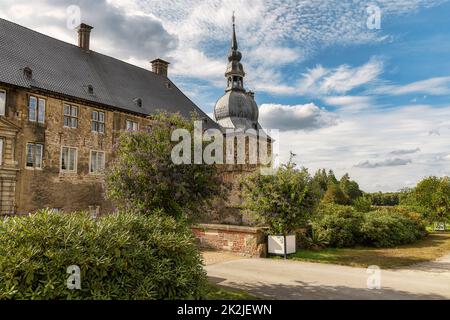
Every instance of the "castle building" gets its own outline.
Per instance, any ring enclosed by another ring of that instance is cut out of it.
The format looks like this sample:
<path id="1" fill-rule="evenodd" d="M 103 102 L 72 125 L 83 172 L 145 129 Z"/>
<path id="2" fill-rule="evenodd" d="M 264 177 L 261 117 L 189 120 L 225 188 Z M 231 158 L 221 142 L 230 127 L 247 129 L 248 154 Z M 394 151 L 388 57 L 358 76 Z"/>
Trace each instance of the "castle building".
<path id="1" fill-rule="evenodd" d="M 168 63 L 160 59 L 151 61 L 153 72 L 90 50 L 90 35 L 93 28 L 83 23 L 78 27 L 78 47 L 36 32 L 0 18 L 0 214 L 23 214 L 47 207 L 66 211 L 85 210 L 98 207 L 102 213 L 113 209 L 111 203 L 105 200 L 103 186 L 103 170 L 111 160 L 114 143 L 121 131 L 144 130 L 150 123 L 148 116 L 161 109 L 188 117 L 195 111 L 204 121 L 204 127 L 220 127 L 182 93 L 168 77 Z"/>
<path id="2" fill-rule="evenodd" d="M 188 117 L 194 112 L 202 119 L 204 128 L 229 129 L 262 129 L 258 123 L 258 109 L 252 92 L 245 91 L 243 81 L 245 74 L 241 61 L 242 56 L 238 49 L 233 16 L 233 34 L 228 66 L 225 75 L 228 82 L 224 96 L 219 99 L 213 111 L 217 122 L 211 119 L 182 92 L 168 77 L 169 63 L 161 59 L 151 60 L 152 72 L 91 50 L 90 46 L 92 27 L 82 23 L 78 28 L 78 46 L 66 43 L 0 18 L 0 215 L 23 214 L 42 208 L 51 208 L 68 212 L 80 210 L 95 210 L 98 214 L 114 211 L 113 204 L 104 197 L 104 170 L 113 158 L 113 148 L 120 132 L 145 130 L 151 126 L 150 115 L 162 110 Z M 254 170 L 254 166 L 234 166 L 224 170 L 229 180 L 237 180 L 237 176 L 246 170 Z"/>

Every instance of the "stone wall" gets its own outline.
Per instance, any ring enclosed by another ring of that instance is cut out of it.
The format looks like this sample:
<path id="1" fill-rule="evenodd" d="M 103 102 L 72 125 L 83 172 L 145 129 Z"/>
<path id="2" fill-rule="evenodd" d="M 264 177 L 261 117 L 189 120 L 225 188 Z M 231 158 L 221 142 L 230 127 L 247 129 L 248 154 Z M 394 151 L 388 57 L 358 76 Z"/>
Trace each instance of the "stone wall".
<path id="1" fill-rule="evenodd" d="M 0 196 L 4 198 L 15 193 L 14 205 L 8 204 L 7 212 L 3 207 L 0 213 L 9 213 L 13 211 L 18 214 L 24 214 L 46 207 L 59 209 L 68 212 L 83 210 L 88 210 L 90 206 L 99 206 L 100 213 L 108 213 L 114 209 L 111 203 L 105 199 L 104 190 L 104 176 L 100 174 L 93 174 L 89 172 L 90 151 L 101 151 L 105 152 L 106 167 L 113 158 L 114 147 L 118 134 L 126 128 L 126 120 L 131 120 L 137 122 L 140 129 L 144 129 L 151 121 L 143 117 L 124 112 L 116 111 L 53 94 L 30 90 L 26 90 L 10 86 L 0 85 L 7 93 L 5 117 L 1 117 L 0 128 L 0 138 L 4 139 L 3 163 L 0 167 L 0 179 L 1 183 Z M 30 94 L 46 100 L 45 123 L 29 122 L 28 117 L 28 103 Z M 43 168 L 26 168 L 26 149 L 27 143 L 38 143 L 43 145 Z M 60 171 L 61 161 L 61 150 L 63 146 L 77 149 L 76 172 L 64 172 Z M 63 112 L 65 102 L 78 107 L 78 128 L 73 128 L 64 127 L 64 116 Z M 92 114 L 93 110 L 105 112 L 105 133 L 92 132 Z"/>
<path id="2" fill-rule="evenodd" d="M 267 253 L 267 246 L 263 228 L 225 225 L 213 224 L 200 224 L 192 228 L 194 233 L 198 240 L 201 248 L 208 249 L 226 251 L 250 257 L 266 257 Z"/>

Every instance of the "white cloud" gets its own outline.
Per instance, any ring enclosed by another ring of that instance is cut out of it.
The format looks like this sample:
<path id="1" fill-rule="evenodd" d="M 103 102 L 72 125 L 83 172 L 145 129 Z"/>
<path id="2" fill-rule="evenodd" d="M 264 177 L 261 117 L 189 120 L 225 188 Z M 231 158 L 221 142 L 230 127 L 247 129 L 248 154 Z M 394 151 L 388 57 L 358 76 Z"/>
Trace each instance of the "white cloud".
<path id="1" fill-rule="evenodd" d="M 393 159 L 388 159 L 381 161 L 376 162 L 366 161 L 361 162 L 354 167 L 356 167 L 370 169 L 382 167 L 391 167 L 404 166 L 412 163 L 412 159 L 407 159 L 395 158 Z"/>
<path id="2" fill-rule="evenodd" d="M 450 77 L 436 77 L 411 83 L 404 85 L 389 85 L 381 86 L 373 90 L 373 93 L 380 94 L 400 95 L 411 94 L 418 94 L 439 95 L 443 95 L 450 94 Z"/>
<path id="3" fill-rule="evenodd" d="M 291 150 L 298 155 L 296 162 L 300 165 L 306 166 L 312 172 L 320 168 L 327 168 L 334 169 L 339 176 L 347 172 L 359 182 L 363 189 L 369 192 L 381 190 L 386 191 L 394 191 L 404 187 L 412 185 L 425 176 L 430 175 L 440 176 L 448 172 L 448 162 L 450 158 L 445 158 L 450 152 L 450 127 L 447 123 L 450 116 L 450 107 L 434 108 L 428 105 L 418 105 L 414 106 L 400 106 L 396 108 L 379 110 L 367 110 L 357 113 L 349 113 L 338 111 L 334 114 L 340 118 L 335 125 L 307 131 L 288 131 L 280 132 L 280 140 L 281 162 L 287 161 Z M 407 157 L 412 161 L 408 165 L 400 166 L 382 166 L 378 165 L 370 170 L 354 166 L 367 161 L 371 164 L 382 163 L 387 160 L 399 158 L 405 160 L 401 155 L 392 155 L 393 151 L 410 152 Z M 440 136 L 431 136 L 427 133 L 434 127 L 441 127 Z M 419 148 L 420 152 L 412 153 Z"/>
<path id="4" fill-rule="evenodd" d="M 281 131 L 302 130 L 309 131 L 332 126 L 337 123 L 337 117 L 336 115 L 318 107 L 312 103 L 302 105 L 296 105 L 292 106 L 275 104 L 263 104 L 260 108 L 260 123 L 264 128 L 277 129 Z"/>
<path id="5" fill-rule="evenodd" d="M 326 104 L 340 108 L 344 111 L 357 111 L 368 108 L 373 104 L 373 98 L 366 96 L 332 96 L 323 98 L 323 100 Z"/>
<path id="6" fill-rule="evenodd" d="M 414 154 L 420 152 L 421 150 L 420 148 L 417 148 L 413 149 L 405 149 L 395 150 L 389 153 L 392 155 L 399 155 Z"/>
<path id="7" fill-rule="evenodd" d="M 347 65 L 342 65 L 333 69 L 327 69 L 321 66 L 316 67 L 307 71 L 300 80 L 298 86 L 301 93 L 308 95 L 313 95 L 317 96 L 335 94 L 344 94 L 356 88 L 370 83 L 376 80 L 383 71 L 383 62 L 379 59 L 374 57 L 364 65 L 357 67 L 351 67 Z"/>

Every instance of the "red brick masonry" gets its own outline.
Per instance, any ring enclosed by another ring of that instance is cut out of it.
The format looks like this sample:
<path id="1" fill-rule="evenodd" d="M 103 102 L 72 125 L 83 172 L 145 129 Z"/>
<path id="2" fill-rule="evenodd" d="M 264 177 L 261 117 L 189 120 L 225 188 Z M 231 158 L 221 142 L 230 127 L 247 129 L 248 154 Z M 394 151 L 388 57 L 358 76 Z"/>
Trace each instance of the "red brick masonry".
<path id="1" fill-rule="evenodd" d="M 200 224 L 193 227 L 192 229 L 202 248 L 226 251 L 242 255 L 253 257 L 265 257 L 267 254 L 267 249 L 266 238 L 264 234 L 264 228 L 249 227 L 215 224 Z"/>

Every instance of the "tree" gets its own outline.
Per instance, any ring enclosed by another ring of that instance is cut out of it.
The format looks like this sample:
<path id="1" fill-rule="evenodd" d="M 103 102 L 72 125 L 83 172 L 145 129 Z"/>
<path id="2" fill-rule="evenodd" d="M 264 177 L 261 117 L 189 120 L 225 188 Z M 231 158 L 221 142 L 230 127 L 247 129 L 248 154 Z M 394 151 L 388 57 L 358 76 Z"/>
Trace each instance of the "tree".
<path id="1" fill-rule="evenodd" d="M 327 173 L 325 169 L 319 169 L 315 174 L 313 178 L 314 183 L 318 184 L 317 185 L 324 194 L 327 190 L 328 186 L 328 178 Z"/>
<path id="2" fill-rule="evenodd" d="M 269 227 L 269 232 L 273 234 L 287 235 L 294 231 L 298 228 L 305 225 L 318 203 L 320 198 L 318 188 L 313 182 L 306 168 L 298 170 L 293 160 L 292 154 L 289 162 L 279 167 L 274 175 L 261 175 L 258 171 L 242 180 L 244 203 L 244 207 L 251 212 L 257 215 L 260 221 Z"/>
<path id="3" fill-rule="evenodd" d="M 439 178 L 434 176 L 423 179 L 416 187 L 413 192 L 413 197 L 417 205 L 421 207 L 427 219 L 431 222 L 444 221 L 444 222 L 450 220 L 450 178 L 448 177 Z"/>
<path id="4" fill-rule="evenodd" d="M 346 205 L 349 204 L 349 199 L 340 188 L 339 184 L 330 184 L 329 186 L 328 184 L 328 189 L 325 194 L 322 200 L 325 203 L 333 203 L 342 205 Z"/>
<path id="5" fill-rule="evenodd" d="M 341 189 L 346 196 L 349 200 L 351 202 L 352 202 L 363 195 L 363 192 L 361 191 L 357 182 L 351 180 L 349 175 L 347 172 L 341 179 L 339 183 Z"/>
<path id="6" fill-rule="evenodd" d="M 334 172 L 333 170 L 329 170 L 328 173 L 327 179 L 327 183 L 328 185 L 333 184 L 337 184 L 339 183 L 336 177 L 335 176 Z"/>
<path id="7" fill-rule="evenodd" d="M 106 176 L 106 194 L 121 209 L 130 210 L 145 214 L 151 214 L 161 209 L 163 213 L 179 218 L 192 218 L 200 212 L 209 199 L 221 193 L 223 185 L 218 172 L 216 166 L 203 164 L 174 164 L 171 158 L 171 152 L 175 144 L 170 140 L 174 129 L 185 129 L 192 133 L 194 129 L 193 121 L 186 120 L 177 114 L 162 113 L 153 117 L 151 129 L 147 132 L 129 132 L 121 134 L 118 143 L 117 156 L 108 170 Z"/>

